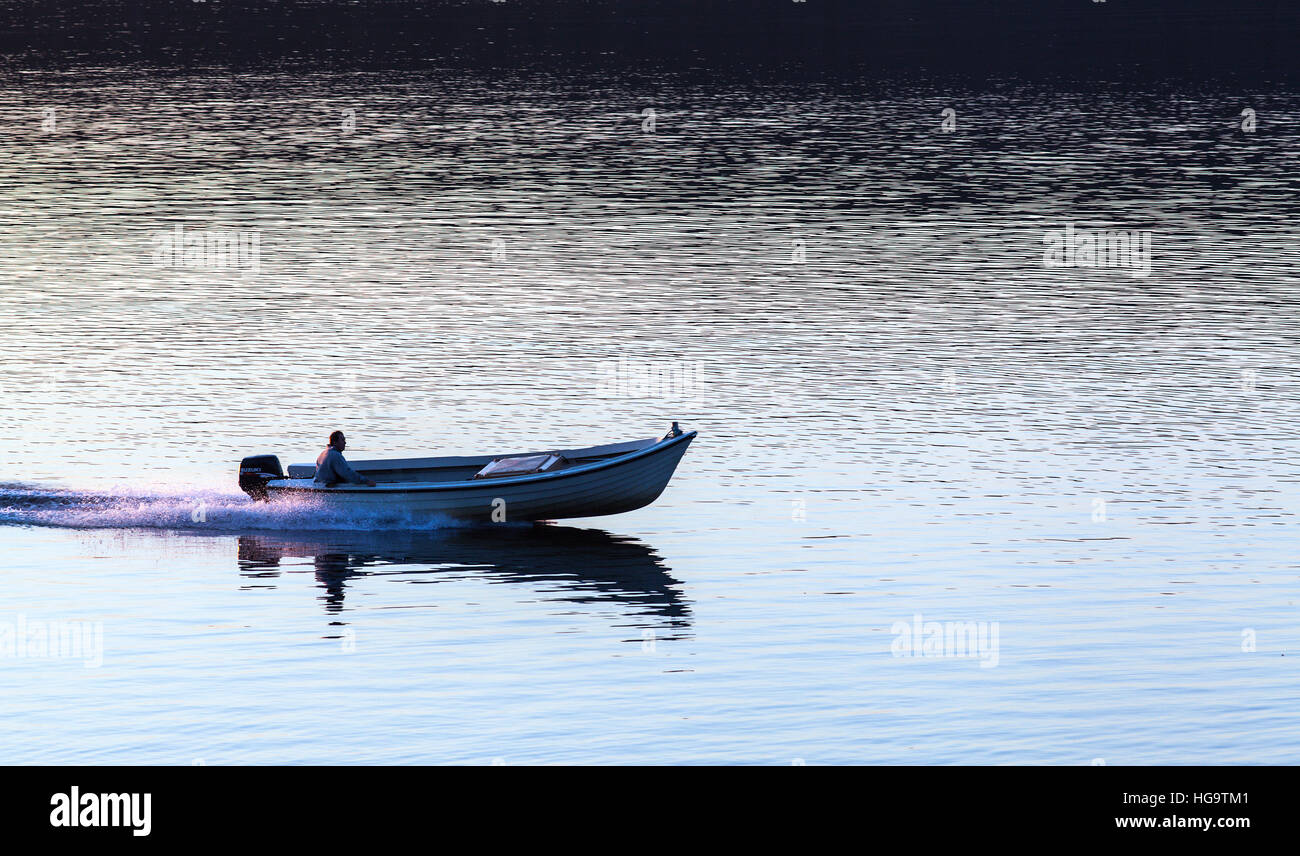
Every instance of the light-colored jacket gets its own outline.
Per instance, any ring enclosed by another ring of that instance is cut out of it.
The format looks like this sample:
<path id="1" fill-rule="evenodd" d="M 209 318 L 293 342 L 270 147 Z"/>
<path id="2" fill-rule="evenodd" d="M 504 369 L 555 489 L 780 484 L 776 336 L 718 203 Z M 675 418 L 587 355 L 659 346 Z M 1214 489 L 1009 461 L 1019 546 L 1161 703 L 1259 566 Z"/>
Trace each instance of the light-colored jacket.
<path id="1" fill-rule="evenodd" d="M 324 450 L 318 457 L 316 462 L 315 483 L 323 485 L 330 485 L 342 482 L 348 482 L 358 484 L 364 484 L 367 480 L 351 468 L 344 458 L 341 452 L 331 446 Z"/>

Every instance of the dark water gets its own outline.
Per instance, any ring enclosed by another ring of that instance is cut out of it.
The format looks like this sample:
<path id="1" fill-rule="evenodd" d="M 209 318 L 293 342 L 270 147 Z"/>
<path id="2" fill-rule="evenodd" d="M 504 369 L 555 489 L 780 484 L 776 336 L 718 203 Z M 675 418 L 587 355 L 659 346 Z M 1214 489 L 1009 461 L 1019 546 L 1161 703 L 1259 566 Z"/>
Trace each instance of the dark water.
<path id="1" fill-rule="evenodd" d="M 0 661 L 4 761 L 97 763 L 490 762 L 1252 763 L 1295 759 L 1296 559 L 1297 151 L 1300 103 L 1284 83 L 943 82 L 929 77 L 702 79 L 695 73 L 602 76 L 580 71 L 165 70 L 108 66 L 7 72 L 1 91 L 0 181 L 0 391 L 2 620 L 101 622 L 102 658 L 10 655 Z M 234 490 L 233 466 L 250 451 L 309 461 L 330 428 L 345 427 L 353 457 L 475 452 L 652 437 L 674 419 L 701 432 L 663 498 L 642 512 L 547 529 L 477 530 L 257 509 Z M 996 623 L 996 657 L 894 656 L 898 622 Z M 1148 265 L 1049 267 L 1044 249 L 1064 230 L 1145 236 Z M 178 224 L 184 234 L 229 232 L 245 252 L 176 268 L 154 258 Z"/>

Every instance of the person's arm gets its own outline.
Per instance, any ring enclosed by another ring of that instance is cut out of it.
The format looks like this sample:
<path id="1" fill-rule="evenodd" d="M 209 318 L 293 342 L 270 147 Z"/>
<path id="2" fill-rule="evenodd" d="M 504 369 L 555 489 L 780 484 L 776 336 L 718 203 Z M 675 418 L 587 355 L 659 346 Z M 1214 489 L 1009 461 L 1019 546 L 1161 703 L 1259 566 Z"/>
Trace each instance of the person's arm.
<path id="1" fill-rule="evenodd" d="M 355 484 L 363 484 L 371 486 L 376 485 L 373 481 L 357 473 L 346 461 L 341 454 L 332 455 L 334 466 L 334 471 L 339 478 Z"/>

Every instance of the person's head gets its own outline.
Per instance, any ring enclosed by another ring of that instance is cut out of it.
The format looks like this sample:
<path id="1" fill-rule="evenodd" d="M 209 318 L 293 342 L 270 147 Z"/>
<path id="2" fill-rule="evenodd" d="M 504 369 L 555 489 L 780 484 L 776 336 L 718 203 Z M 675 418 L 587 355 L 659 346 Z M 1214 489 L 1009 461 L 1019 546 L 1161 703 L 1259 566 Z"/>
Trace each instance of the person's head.
<path id="1" fill-rule="evenodd" d="M 346 446 L 346 439 L 342 431 L 335 430 L 329 435 L 329 445 L 341 452 L 345 450 Z"/>

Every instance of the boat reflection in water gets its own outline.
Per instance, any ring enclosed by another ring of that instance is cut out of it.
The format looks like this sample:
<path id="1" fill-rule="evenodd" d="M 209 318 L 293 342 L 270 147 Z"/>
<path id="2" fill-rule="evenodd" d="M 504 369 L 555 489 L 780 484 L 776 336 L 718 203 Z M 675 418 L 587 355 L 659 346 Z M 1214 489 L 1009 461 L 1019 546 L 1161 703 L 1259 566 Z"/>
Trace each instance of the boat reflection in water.
<path id="1" fill-rule="evenodd" d="M 336 532 L 240 535 L 238 539 L 238 569 L 252 587 L 266 584 L 255 582 L 280 576 L 282 559 L 312 559 L 327 613 L 342 612 L 348 583 L 355 578 L 378 573 L 426 574 L 451 571 L 480 573 L 491 581 L 545 586 L 558 602 L 578 603 L 616 602 L 678 634 L 690 626 L 690 607 L 679 591 L 681 583 L 669 574 L 660 557 L 648 545 L 629 537 L 612 535 L 601 530 L 542 525 L 529 527 L 454 529 L 432 533 L 404 532 Z"/>

